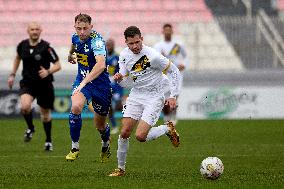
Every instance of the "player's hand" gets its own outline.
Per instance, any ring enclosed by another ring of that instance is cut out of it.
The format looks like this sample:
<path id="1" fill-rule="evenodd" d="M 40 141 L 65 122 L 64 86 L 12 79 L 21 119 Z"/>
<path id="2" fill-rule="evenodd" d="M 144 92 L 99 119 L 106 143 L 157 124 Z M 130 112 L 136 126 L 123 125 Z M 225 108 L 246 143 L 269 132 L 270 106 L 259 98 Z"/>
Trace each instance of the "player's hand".
<path id="1" fill-rule="evenodd" d="M 77 62 L 77 57 L 75 51 L 73 54 L 69 54 L 68 57 L 68 62 L 72 64 L 76 64 Z"/>
<path id="2" fill-rule="evenodd" d="M 177 103 L 176 98 L 168 98 L 167 100 L 166 98 L 165 105 L 169 106 L 171 111 L 175 109 L 176 109 L 177 105 Z"/>
<path id="3" fill-rule="evenodd" d="M 41 66 L 40 65 L 40 69 L 38 73 L 39 73 L 40 78 L 42 78 L 42 79 L 46 77 L 50 74 L 48 70 Z"/>
<path id="4" fill-rule="evenodd" d="M 79 86 L 74 89 L 72 95 L 74 95 L 80 92 L 82 88 L 86 85 L 84 82 L 81 82 Z"/>
<path id="5" fill-rule="evenodd" d="M 12 89 L 14 83 L 15 77 L 14 75 L 10 75 L 7 81 L 7 82 L 9 89 Z"/>
<path id="6" fill-rule="evenodd" d="M 123 79 L 123 75 L 120 73 L 115 73 L 117 74 L 113 75 L 113 80 L 115 80 L 117 82 L 121 82 Z"/>
<path id="7" fill-rule="evenodd" d="M 185 69 L 185 65 L 181 63 L 182 64 L 180 64 L 177 66 L 179 70 L 179 71 L 183 71 Z"/>

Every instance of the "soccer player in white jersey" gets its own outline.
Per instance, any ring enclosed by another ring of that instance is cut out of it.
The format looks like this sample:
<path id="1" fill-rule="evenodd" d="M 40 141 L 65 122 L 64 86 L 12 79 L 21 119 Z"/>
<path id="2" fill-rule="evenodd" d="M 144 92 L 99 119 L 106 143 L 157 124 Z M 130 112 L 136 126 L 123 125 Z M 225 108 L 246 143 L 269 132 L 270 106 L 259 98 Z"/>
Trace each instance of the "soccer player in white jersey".
<path id="1" fill-rule="evenodd" d="M 125 41 L 128 47 L 123 50 L 120 54 L 119 61 L 120 70 L 112 78 L 124 87 L 130 86 L 131 90 L 125 106 L 123 112 L 122 126 L 118 141 L 117 157 L 118 159 L 118 168 L 113 171 L 109 176 L 121 176 L 125 175 L 125 168 L 127 152 L 129 147 L 129 138 L 133 129 L 137 125 L 135 136 L 138 141 L 143 142 L 153 140 L 163 135 L 167 135 L 170 139 L 174 147 L 179 147 L 179 136 L 172 122 L 168 122 L 162 125 L 155 127 L 154 126 L 158 120 L 165 103 L 172 109 L 176 109 L 176 98 L 179 85 L 180 73 L 177 67 L 161 54 L 154 49 L 143 44 L 143 38 L 138 27 L 134 26 L 130 26 L 124 31 Z M 162 72 L 168 72 L 167 76 Z"/>
<path id="2" fill-rule="evenodd" d="M 179 95 L 181 90 L 183 79 L 183 72 L 186 66 L 185 65 L 187 61 L 187 57 L 185 49 L 183 45 L 179 42 L 173 39 L 173 28 L 171 24 L 164 24 L 163 29 L 164 40 L 161 41 L 154 46 L 155 49 L 162 54 L 172 61 L 178 68 L 181 73 L 180 85 L 179 86 L 178 93 Z M 165 106 L 163 110 L 164 114 L 164 121 L 172 121 L 176 126 L 177 120 L 176 116 L 177 110 L 177 109 L 172 110 L 172 112 L 169 107 L 170 106 Z"/>

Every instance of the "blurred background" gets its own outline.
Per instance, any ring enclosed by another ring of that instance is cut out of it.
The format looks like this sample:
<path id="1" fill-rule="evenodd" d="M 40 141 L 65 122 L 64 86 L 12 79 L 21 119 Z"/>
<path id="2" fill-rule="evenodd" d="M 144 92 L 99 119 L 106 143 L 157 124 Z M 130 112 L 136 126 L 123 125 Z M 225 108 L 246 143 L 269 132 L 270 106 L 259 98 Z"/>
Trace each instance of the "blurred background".
<path id="1" fill-rule="evenodd" d="M 246 119 L 261 118 L 284 118 L 284 94 L 284 45 L 283 41 L 284 31 L 284 0 L 120 0 L 51 0 L 47 1 L 41 0 L 0 0 L 0 22 L 1 26 L 0 55 L 0 103 L 1 107 L 0 116 L 13 116 L 18 114 L 18 102 L 12 92 L 8 90 L 6 80 L 12 68 L 13 60 L 16 54 L 16 46 L 22 40 L 28 37 L 26 30 L 27 24 L 31 21 L 39 21 L 43 26 L 42 38 L 50 42 L 60 57 L 63 70 L 55 74 L 55 80 L 54 84 L 57 90 L 58 98 L 57 113 L 68 112 L 69 94 L 66 89 L 70 90 L 72 82 L 76 74 L 77 65 L 70 65 L 67 61 L 68 50 L 71 43 L 71 36 L 74 32 L 74 18 L 79 12 L 90 14 L 93 19 L 94 28 L 107 39 L 111 37 L 115 40 L 118 54 L 125 46 L 123 33 L 125 28 L 130 25 L 135 25 L 141 28 L 145 44 L 152 46 L 162 39 L 162 27 L 164 23 L 171 23 L 174 28 L 174 37 L 183 42 L 186 48 L 189 61 L 184 76 L 184 84 L 182 93 L 179 100 L 180 106 L 178 115 L 180 119 L 234 118 Z M 17 73 L 17 79 L 20 79 L 20 69 Z"/>

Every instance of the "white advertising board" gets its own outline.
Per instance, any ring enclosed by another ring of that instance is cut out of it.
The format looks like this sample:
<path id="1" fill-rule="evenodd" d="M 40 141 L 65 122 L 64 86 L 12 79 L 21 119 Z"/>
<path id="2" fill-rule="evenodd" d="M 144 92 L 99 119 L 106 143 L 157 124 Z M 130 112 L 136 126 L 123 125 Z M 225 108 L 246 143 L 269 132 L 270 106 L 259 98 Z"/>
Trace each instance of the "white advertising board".
<path id="1" fill-rule="evenodd" d="M 277 119 L 284 118 L 284 87 L 262 87 L 247 86 L 243 87 L 217 87 L 213 88 L 207 87 L 195 87 L 183 88 L 179 98 L 178 118 L 181 119 L 247 119 Z"/>

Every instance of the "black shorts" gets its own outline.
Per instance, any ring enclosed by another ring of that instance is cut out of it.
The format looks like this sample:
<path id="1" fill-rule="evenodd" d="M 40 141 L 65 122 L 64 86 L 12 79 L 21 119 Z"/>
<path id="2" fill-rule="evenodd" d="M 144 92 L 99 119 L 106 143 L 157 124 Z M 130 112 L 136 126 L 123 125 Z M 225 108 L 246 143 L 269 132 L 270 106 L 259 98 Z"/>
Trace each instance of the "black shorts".
<path id="1" fill-rule="evenodd" d="M 53 109 L 54 99 L 55 99 L 54 92 L 54 88 L 52 82 L 35 83 L 23 80 L 21 80 L 20 83 L 20 95 L 25 94 L 29 94 L 34 97 L 37 101 L 37 104 L 41 107 L 45 109 Z"/>

